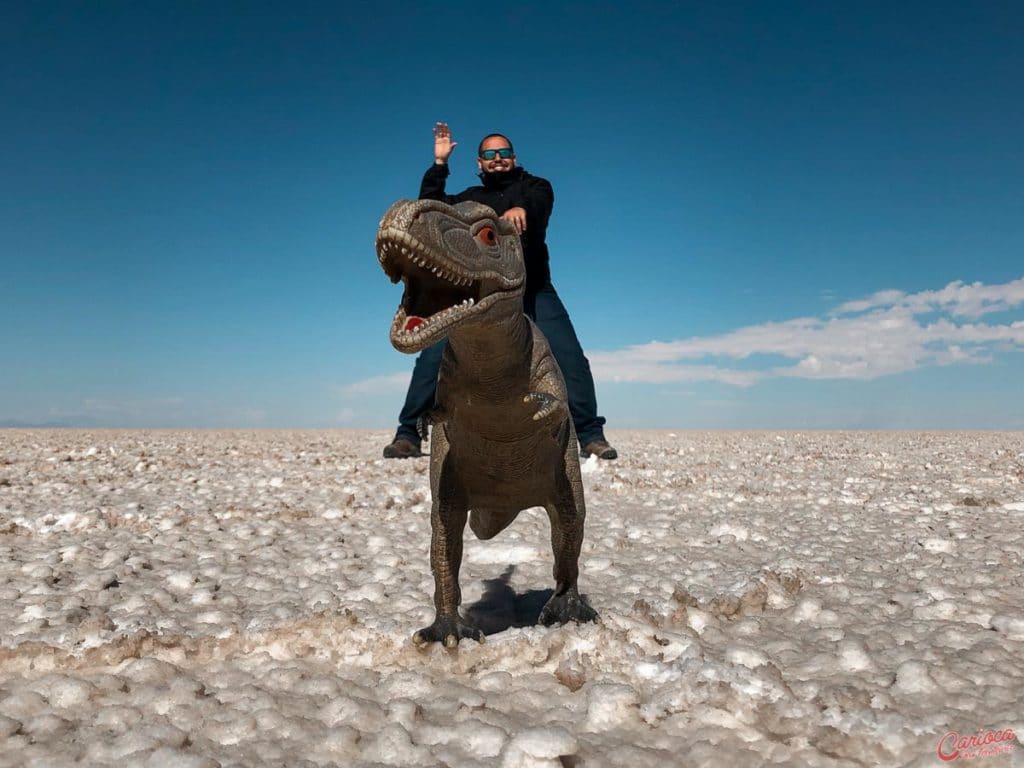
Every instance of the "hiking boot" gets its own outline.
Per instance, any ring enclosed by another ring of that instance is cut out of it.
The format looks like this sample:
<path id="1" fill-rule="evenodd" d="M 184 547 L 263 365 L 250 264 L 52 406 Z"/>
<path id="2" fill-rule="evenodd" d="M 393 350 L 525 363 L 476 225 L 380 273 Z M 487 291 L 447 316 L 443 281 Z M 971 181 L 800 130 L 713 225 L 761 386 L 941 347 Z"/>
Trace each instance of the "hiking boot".
<path id="1" fill-rule="evenodd" d="M 383 449 L 383 457 L 390 459 L 403 459 L 423 456 L 419 444 L 413 442 L 407 438 L 402 436 L 396 436 L 392 443 L 387 446 Z"/>
<path id="2" fill-rule="evenodd" d="M 616 450 L 603 438 L 592 440 L 584 445 L 580 452 L 580 456 L 585 458 L 594 455 L 603 460 L 611 460 L 616 459 L 618 455 Z"/>

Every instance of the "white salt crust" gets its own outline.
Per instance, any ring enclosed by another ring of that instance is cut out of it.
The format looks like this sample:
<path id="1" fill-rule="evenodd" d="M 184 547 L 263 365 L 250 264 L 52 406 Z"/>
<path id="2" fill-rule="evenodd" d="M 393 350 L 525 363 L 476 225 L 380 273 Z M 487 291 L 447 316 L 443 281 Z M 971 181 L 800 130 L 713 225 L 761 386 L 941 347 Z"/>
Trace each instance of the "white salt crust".
<path id="1" fill-rule="evenodd" d="M 599 624 L 548 629 L 530 626 L 552 585 L 547 518 L 532 509 L 490 543 L 467 537 L 462 576 L 465 608 L 489 634 L 486 644 L 417 650 L 409 637 L 432 618 L 427 460 L 382 461 L 386 432 L 0 431 L 0 766 L 396 766 L 935 765 L 938 740 L 948 731 L 1024 730 L 1024 436 L 1020 433 L 609 433 L 622 459 L 584 462 L 588 514 L 580 587 L 603 618 Z M 1014 741 L 1010 753 L 983 759 L 985 768 L 1022 763 L 1024 748 Z"/>

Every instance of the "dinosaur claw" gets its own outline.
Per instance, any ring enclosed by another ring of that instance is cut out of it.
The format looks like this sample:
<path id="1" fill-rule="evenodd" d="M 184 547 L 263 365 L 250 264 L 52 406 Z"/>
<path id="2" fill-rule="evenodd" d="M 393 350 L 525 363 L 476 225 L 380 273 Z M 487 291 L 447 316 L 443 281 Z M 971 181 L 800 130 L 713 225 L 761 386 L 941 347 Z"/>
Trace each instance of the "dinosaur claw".
<path id="1" fill-rule="evenodd" d="M 430 428 L 435 427 L 442 424 L 448 420 L 448 416 L 443 406 L 439 405 L 435 405 L 434 407 L 420 416 L 417 421 L 416 426 L 416 431 L 424 442 L 428 441 Z"/>
<path id="2" fill-rule="evenodd" d="M 537 412 L 531 417 L 535 421 L 539 421 L 554 416 L 560 415 L 565 408 L 567 413 L 567 407 L 563 401 L 546 392 L 530 392 L 524 398 L 524 402 L 528 403 L 533 402 L 537 407 Z"/>
<path id="3" fill-rule="evenodd" d="M 451 649 L 456 648 L 462 639 L 472 639 L 480 643 L 484 643 L 484 635 L 481 630 L 457 618 L 458 619 L 437 619 L 433 624 L 418 631 L 413 636 L 413 643 L 422 648 L 433 642 L 439 642 L 445 647 Z"/>
<path id="4" fill-rule="evenodd" d="M 577 623 L 595 622 L 599 617 L 596 611 L 584 601 L 575 589 L 571 589 L 564 594 L 553 596 L 544 607 L 538 619 L 538 623 L 547 626 L 558 624 L 564 624 L 570 621 Z"/>

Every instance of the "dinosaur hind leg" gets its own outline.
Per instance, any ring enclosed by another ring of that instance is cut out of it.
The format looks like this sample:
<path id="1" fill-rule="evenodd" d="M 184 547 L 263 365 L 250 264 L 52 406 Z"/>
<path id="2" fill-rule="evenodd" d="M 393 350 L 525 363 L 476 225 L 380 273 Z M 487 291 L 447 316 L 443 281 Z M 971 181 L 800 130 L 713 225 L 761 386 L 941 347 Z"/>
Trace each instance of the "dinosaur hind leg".
<path id="1" fill-rule="evenodd" d="M 463 551 L 463 534 L 467 519 L 467 507 L 465 496 L 454 477 L 454 472 L 447 458 L 447 444 L 442 441 L 435 441 L 435 452 L 440 447 L 443 454 L 432 455 L 432 496 L 430 561 L 435 584 L 435 621 L 413 635 L 413 642 L 421 646 L 433 642 L 441 642 L 447 647 L 455 647 L 463 637 L 483 641 L 482 631 L 463 620 L 458 611 L 461 600 L 459 574 Z"/>
<path id="2" fill-rule="evenodd" d="M 594 621 L 599 617 L 596 611 L 585 602 L 578 592 L 578 563 L 582 543 L 585 514 L 581 485 L 574 489 L 566 477 L 554 501 L 545 505 L 551 525 L 551 537 L 554 560 L 553 574 L 556 584 L 554 594 L 541 611 L 539 622 L 544 625 L 561 624 L 571 621 L 579 623 Z"/>

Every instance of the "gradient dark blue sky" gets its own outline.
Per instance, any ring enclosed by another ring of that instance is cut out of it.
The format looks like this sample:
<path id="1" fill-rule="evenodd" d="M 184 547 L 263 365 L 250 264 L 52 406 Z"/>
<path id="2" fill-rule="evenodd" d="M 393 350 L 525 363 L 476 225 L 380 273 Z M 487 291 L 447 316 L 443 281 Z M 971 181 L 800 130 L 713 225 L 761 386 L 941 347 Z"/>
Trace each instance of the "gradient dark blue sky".
<path id="1" fill-rule="evenodd" d="M 4 4 L 0 16 L 0 421 L 161 426 L 392 426 L 411 361 L 390 349 L 385 334 L 400 292 L 379 271 L 372 248 L 375 224 L 391 200 L 414 195 L 431 155 L 433 121 L 448 120 L 460 145 L 451 159 L 453 191 L 473 183 L 473 148 L 481 135 L 497 129 L 513 137 L 522 165 L 554 182 L 557 204 L 549 233 L 554 279 L 593 361 L 608 426 L 727 427 L 1024 427 L 1021 280 L 1024 270 L 1024 7 L 1017 3 L 640 3 L 395 4 L 55 3 Z M 689 341 L 683 358 L 650 360 L 652 342 Z M 790 321 L 817 322 L 818 335 L 794 352 Z M 841 306 L 883 291 L 903 296 L 853 311 Z M 965 284 L 932 303 L 920 298 L 955 281 Z M 989 303 L 982 314 L 963 311 L 979 294 Z"/>

